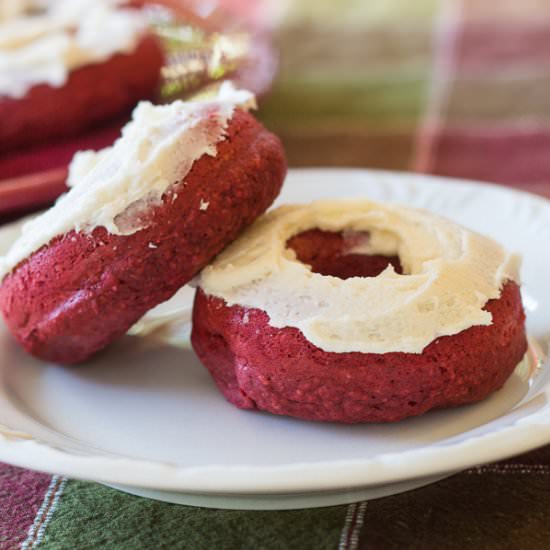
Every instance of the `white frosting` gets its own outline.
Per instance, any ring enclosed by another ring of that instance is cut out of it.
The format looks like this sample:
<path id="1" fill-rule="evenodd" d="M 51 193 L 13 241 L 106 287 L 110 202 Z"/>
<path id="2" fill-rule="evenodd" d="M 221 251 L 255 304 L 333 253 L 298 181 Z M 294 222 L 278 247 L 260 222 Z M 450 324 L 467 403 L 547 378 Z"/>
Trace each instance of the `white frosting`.
<path id="1" fill-rule="evenodd" d="M 256 106 L 253 94 L 244 90 L 237 90 L 227 81 L 214 99 L 190 102 L 176 101 L 168 105 L 156 106 L 148 102 L 141 102 L 133 112 L 132 120 L 122 129 L 122 135 L 112 146 L 97 152 L 89 151 L 76 153 L 69 169 L 68 183 L 72 189 L 60 198 L 53 207 L 24 226 L 22 233 L 5 256 L 0 258 L 0 278 L 20 262 L 55 237 L 73 230 L 88 232 L 99 226 L 105 227 L 111 234 L 126 235 L 131 234 L 147 226 L 141 214 L 152 205 L 159 203 L 162 197 L 171 187 L 182 182 L 196 160 L 205 155 L 216 156 L 216 144 L 225 138 L 225 130 L 236 106 L 247 108 Z M 205 184 L 205 201 L 209 191 Z"/>
<path id="2" fill-rule="evenodd" d="M 426 346 L 440 336 L 456 334 L 474 325 L 490 325 L 492 320 L 491 314 L 482 309 L 488 300 L 499 297 L 504 281 L 518 279 L 519 257 L 509 253 L 494 241 L 426 211 L 364 200 L 360 201 L 319 201 L 307 206 L 283 206 L 262 217 L 201 272 L 198 284 L 208 294 L 223 298 L 227 304 L 262 309 L 268 313 L 272 327 L 297 327 L 311 343 L 328 352 L 355 352 L 374 353 L 399 352 L 421 353 Z M 285 246 L 290 237 L 313 228 L 334 231 L 350 230 L 370 233 L 368 247 L 361 243 L 361 250 L 372 254 L 399 255 L 405 274 L 397 274 L 391 265 L 376 277 L 341 279 L 312 272 L 310 267 L 298 261 L 294 252 Z"/>
<path id="3" fill-rule="evenodd" d="M 186 284 L 169 300 L 160 304 L 146 313 L 128 332 L 129 335 L 147 338 L 156 342 L 188 349 L 191 347 L 190 340 L 192 325 L 192 312 L 195 289 Z"/>
<path id="4" fill-rule="evenodd" d="M 116 53 L 127 53 L 134 50 L 139 39 L 147 27 L 146 16 L 138 10 L 121 7 L 121 0 L 0 0 L 0 95 L 17 98 L 24 96 L 32 86 L 45 83 L 57 88 L 64 85 L 71 70 L 89 64 L 103 62 Z"/>

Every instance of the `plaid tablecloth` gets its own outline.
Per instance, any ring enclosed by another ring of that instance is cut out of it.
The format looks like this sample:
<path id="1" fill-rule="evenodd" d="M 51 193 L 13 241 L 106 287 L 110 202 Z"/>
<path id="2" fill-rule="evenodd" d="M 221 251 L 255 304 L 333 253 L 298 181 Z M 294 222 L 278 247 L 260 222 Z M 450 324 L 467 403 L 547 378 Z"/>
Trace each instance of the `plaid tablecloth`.
<path id="1" fill-rule="evenodd" d="M 261 112 L 262 119 L 283 137 L 291 165 L 347 165 L 404 169 L 501 182 L 550 197 L 550 0 L 461 0 L 446 2 L 431 0 L 392 0 L 329 2 L 302 1 L 294 4 L 277 34 L 282 52 L 281 76 Z M 92 483 L 70 480 L 0 465 L 0 548 L 88 549 L 300 549 L 536 549 L 550 549 L 550 446 L 502 463 L 474 468 L 422 489 L 373 501 L 321 509 L 278 512 L 245 512 L 190 508 L 141 499 Z"/>

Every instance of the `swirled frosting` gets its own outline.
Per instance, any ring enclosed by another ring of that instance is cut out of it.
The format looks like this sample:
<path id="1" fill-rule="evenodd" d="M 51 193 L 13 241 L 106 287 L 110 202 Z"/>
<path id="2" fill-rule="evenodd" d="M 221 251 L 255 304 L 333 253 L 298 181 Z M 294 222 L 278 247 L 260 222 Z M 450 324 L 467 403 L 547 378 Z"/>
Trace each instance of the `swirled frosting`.
<path id="1" fill-rule="evenodd" d="M 236 107 L 247 108 L 256 106 L 253 94 L 245 90 L 237 90 L 226 81 L 215 98 L 192 102 L 176 101 L 168 105 L 156 106 L 148 102 L 141 102 L 133 112 L 132 119 L 123 129 L 121 137 L 112 146 L 98 152 L 88 151 L 76 153 L 69 170 L 68 184 L 72 189 L 60 198 L 53 207 L 24 225 L 22 233 L 5 256 L 0 258 L 0 278 L 31 254 L 54 238 L 72 230 L 90 232 L 96 227 L 105 227 L 111 234 L 128 235 L 144 228 L 143 211 L 160 202 L 164 194 L 172 187 L 183 182 L 195 162 L 204 155 L 217 156 L 217 143 L 224 139 L 226 127 Z M 205 181 L 205 198 L 210 193 Z"/>
<path id="2" fill-rule="evenodd" d="M 483 309 L 488 300 L 499 297 L 503 284 L 508 280 L 518 281 L 519 257 L 508 252 L 495 241 L 426 211 L 366 200 L 354 201 L 319 201 L 306 206 L 283 206 L 261 218 L 202 271 L 197 283 L 207 294 L 223 298 L 228 305 L 237 304 L 266 311 L 272 327 L 297 327 L 311 343 L 328 352 L 353 352 L 375 353 L 398 352 L 421 353 L 426 346 L 440 336 L 456 334 L 474 325 L 491 325 L 492 315 Z M 404 272 L 398 275 L 391 265 L 376 277 L 341 279 L 312 272 L 310 267 L 297 260 L 294 252 L 285 246 L 288 238 L 313 228 L 329 231 L 349 230 L 369 233 L 368 241 L 361 246 L 364 253 L 399 256 Z"/>
<path id="3" fill-rule="evenodd" d="M 38 84 L 46 84 L 56 87 L 64 86 L 70 71 L 82 66 L 107 60 L 116 53 L 127 53 L 134 50 L 140 37 L 147 28 L 147 20 L 143 13 L 135 9 L 123 8 L 121 0 L 1 0 L 0 5 L 0 96 L 19 98 L 24 96 L 30 88 Z"/>

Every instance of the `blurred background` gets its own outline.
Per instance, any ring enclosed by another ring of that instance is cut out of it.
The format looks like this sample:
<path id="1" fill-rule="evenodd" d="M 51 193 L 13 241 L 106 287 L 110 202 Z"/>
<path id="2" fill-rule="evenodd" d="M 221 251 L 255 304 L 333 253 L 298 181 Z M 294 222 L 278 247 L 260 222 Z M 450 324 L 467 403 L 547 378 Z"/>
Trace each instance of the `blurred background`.
<path id="1" fill-rule="evenodd" d="M 426 172 L 512 184 L 533 191 L 542 191 L 550 179 L 550 135 L 548 121 L 550 113 L 550 3 L 546 0 L 382 0 L 310 1 L 288 2 L 273 31 L 281 54 L 279 71 L 272 92 L 263 104 L 262 118 L 284 138 L 291 163 L 295 165 L 330 164 L 364 166 Z"/>
<path id="2" fill-rule="evenodd" d="M 159 101 L 190 97 L 212 89 L 212 85 L 229 78 L 259 93 L 260 119 L 283 139 L 291 166 L 351 166 L 414 171 L 499 182 L 549 196 L 550 168 L 550 74 L 550 0 L 218 0 L 161 0 L 163 9 L 142 0 L 132 3 L 145 4 L 167 52 Z M 36 207 L 27 200 L 13 201 L 13 191 L 24 189 L 29 175 L 42 174 L 66 164 L 76 149 L 88 146 L 96 148 L 114 140 L 121 122 L 84 135 L 0 155 L 0 216 L 13 203 L 18 209 Z M 49 201 L 63 189 L 58 180 L 34 203 Z"/>

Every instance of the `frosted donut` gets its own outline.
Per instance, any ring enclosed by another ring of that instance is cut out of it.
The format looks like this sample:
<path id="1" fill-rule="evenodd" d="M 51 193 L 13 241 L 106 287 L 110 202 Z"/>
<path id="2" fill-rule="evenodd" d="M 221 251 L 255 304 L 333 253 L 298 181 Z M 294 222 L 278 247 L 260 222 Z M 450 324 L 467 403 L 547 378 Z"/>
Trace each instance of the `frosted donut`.
<path id="1" fill-rule="evenodd" d="M 139 100 L 152 98 L 157 90 L 164 58 L 160 43 L 147 27 L 147 17 L 139 10 L 127 7 L 115 0 L 10 0 L 11 9 L 0 11 L 0 133 L 0 152 L 37 143 L 47 139 L 74 135 L 92 126 L 129 112 Z"/>
<path id="2" fill-rule="evenodd" d="M 286 160 L 278 138 L 263 128 L 244 108 L 254 102 L 252 93 L 235 90 L 229 84 L 222 86 L 218 97 L 206 101 L 188 102 L 177 101 L 162 107 L 143 102 L 134 111 L 133 120 L 123 129 L 121 138 L 111 147 L 95 153 L 90 151 L 77 154 L 70 168 L 69 183 L 73 188 L 50 209 L 24 226 L 22 234 L 0 261 L 0 309 L 12 333 L 26 350 L 39 358 L 64 363 L 76 363 L 86 359 L 126 332 L 148 310 L 167 300 L 268 207 L 279 193 L 286 171 Z"/>
<path id="3" fill-rule="evenodd" d="M 527 346 L 518 280 L 519 259 L 495 242 L 454 223 L 424 211 L 368 201 L 320 201 L 307 206 L 284 206 L 262 217 L 200 273 L 194 309 L 192 341 L 194 349 L 229 401 L 238 406 L 308 419 L 351 423 L 397 420 L 435 409 L 478 401 L 502 386 L 524 355 Z"/>

